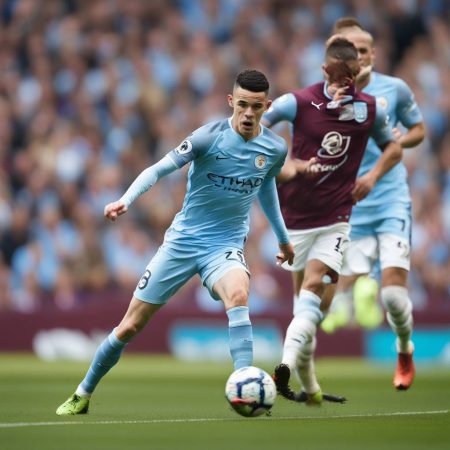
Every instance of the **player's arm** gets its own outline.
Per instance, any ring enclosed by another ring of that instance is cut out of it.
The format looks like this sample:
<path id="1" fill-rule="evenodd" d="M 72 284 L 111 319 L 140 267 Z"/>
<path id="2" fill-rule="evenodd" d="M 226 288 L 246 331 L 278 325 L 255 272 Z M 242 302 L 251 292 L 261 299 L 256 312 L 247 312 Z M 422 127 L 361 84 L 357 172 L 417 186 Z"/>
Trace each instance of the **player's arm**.
<path id="1" fill-rule="evenodd" d="M 264 125 L 270 128 L 281 122 L 287 121 L 291 126 L 295 119 L 297 112 L 297 101 L 295 97 L 292 93 L 288 93 L 281 96 L 274 100 L 271 106 L 263 116 L 261 122 Z M 277 177 L 277 182 L 285 182 L 290 180 L 297 176 L 299 173 L 306 172 L 309 166 L 313 164 L 306 161 L 291 159 L 287 159 L 285 163 Z"/>
<path id="2" fill-rule="evenodd" d="M 411 148 L 416 146 L 420 144 L 423 140 L 426 134 L 426 130 L 424 122 L 419 123 L 414 125 L 410 128 L 404 133 L 400 132 L 402 131 L 396 127 L 393 130 L 394 135 L 397 140 L 402 147 L 403 148 Z"/>
<path id="3" fill-rule="evenodd" d="M 291 180 L 299 175 L 313 176 L 316 172 L 314 170 L 314 166 L 317 162 L 317 158 L 313 157 L 308 160 L 303 160 L 295 158 L 286 160 L 286 161 L 276 179 L 278 182 L 283 183 Z"/>
<path id="4" fill-rule="evenodd" d="M 403 150 L 401 146 L 395 139 L 392 130 L 389 125 L 385 114 L 382 110 L 377 108 L 377 114 L 372 131 L 372 136 L 382 151 L 382 153 L 376 164 L 366 174 L 356 179 L 352 192 L 352 198 L 355 203 L 365 198 L 372 189 L 378 180 L 401 160 L 403 155 Z"/>
<path id="5" fill-rule="evenodd" d="M 120 216 L 126 213 L 130 205 L 140 196 L 149 190 L 158 180 L 183 166 L 194 159 L 197 153 L 193 149 L 196 143 L 198 148 L 202 148 L 200 140 L 195 133 L 185 140 L 176 148 L 171 151 L 158 162 L 142 171 L 119 200 L 106 205 L 104 209 L 104 216 L 114 222 Z"/>
<path id="6" fill-rule="evenodd" d="M 117 201 L 107 204 L 104 209 L 104 216 L 113 222 L 120 216 L 126 213 L 130 204 L 138 197 L 147 191 L 161 178 L 179 168 L 172 159 L 167 154 L 158 162 L 142 171 L 139 175 L 133 182 L 122 197 Z"/>
<path id="7" fill-rule="evenodd" d="M 426 130 L 422 115 L 414 97 L 414 94 L 406 83 L 399 79 L 397 81 L 397 93 L 398 99 L 396 111 L 400 122 L 406 128 L 406 132 L 402 133 L 398 128 L 393 128 L 394 136 L 403 148 L 410 148 L 419 145 L 424 139 L 426 134 Z"/>
<path id="8" fill-rule="evenodd" d="M 280 253 L 276 257 L 279 264 L 287 261 L 290 266 L 293 262 L 294 252 L 292 244 L 290 243 L 288 234 L 281 212 L 276 187 L 275 177 L 271 176 L 265 178 L 259 190 L 258 197 L 261 207 L 269 222 L 279 242 Z"/>

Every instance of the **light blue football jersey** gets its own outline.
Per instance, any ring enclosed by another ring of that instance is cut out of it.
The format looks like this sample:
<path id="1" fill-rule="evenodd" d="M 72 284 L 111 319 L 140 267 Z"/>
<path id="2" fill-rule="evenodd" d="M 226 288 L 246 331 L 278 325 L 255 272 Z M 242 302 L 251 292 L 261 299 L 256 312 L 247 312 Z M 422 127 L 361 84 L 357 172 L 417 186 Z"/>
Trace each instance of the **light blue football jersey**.
<path id="1" fill-rule="evenodd" d="M 395 217 L 398 210 L 399 205 L 404 205 L 404 210 L 409 209 L 411 201 L 407 179 L 407 172 L 403 162 L 399 162 L 377 182 L 374 188 L 366 198 L 356 204 L 353 208 L 350 222 L 353 228 L 387 217 Z M 410 87 L 401 79 L 372 71 L 370 82 L 362 91 L 377 97 L 377 107 L 385 110 L 391 127 L 395 127 L 399 122 L 407 128 L 423 121 L 422 116 Z M 358 174 L 360 176 L 367 173 L 376 163 L 382 152 L 371 137 L 368 143 Z"/>
<path id="2" fill-rule="evenodd" d="M 166 240 L 183 239 L 194 242 L 198 245 L 204 244 L 232 243 L 242 246 L 249 229 L 249 215 L 252 204 L 266 178 L 278 175 L 284 163 L 287 153 L 287 146 L 285 140 L 262 125 L 260 134 L 251 140 L 247 141 L 233 129 L 230 118 L 210 123 L 199 128 L 188 137 L 175 149 L 167 154 L 178 167 L 191 163 L 188 173 L 187 190 L 182 208 L 176 216 L 166 234 Z"/>

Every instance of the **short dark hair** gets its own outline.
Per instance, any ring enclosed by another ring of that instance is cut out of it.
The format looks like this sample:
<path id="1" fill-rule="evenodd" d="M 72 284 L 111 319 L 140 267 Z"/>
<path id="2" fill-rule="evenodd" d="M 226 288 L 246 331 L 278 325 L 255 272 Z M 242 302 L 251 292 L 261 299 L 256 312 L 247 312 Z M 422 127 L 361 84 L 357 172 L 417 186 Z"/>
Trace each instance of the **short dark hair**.
<path id="1" fill-rule="evenodd" d="M 353 17 L 347 16 L 349 17 L 343 17 L 336 20 L 333 27 L 333 34 L 339 33 L 342 29 L 349 28 L 358 28 L 362 30 L 363 28 L 359 21 L 354 17 Z"/>
<path id="2" fill-rule="evenodd" d="M 358 56 L 358 52 L 354 44 L 340 35 L 336 35 L 327 41 L 326 54 L 326 62 L 325 71 L 329 74 L 329 83 L 334 83 L 345 84 L 347 79 L 353 79 L 359 71 Z"/>
<path id="3" fill-rule="evenodd" d="M 345 62 L 357 60 L 358 58 L 358 53 L 356 48 L 353 43 L 341 36 L 336 36 L 328 41 L 325 55 L 327 60 L 330 59 L 334 59 Z"/>
<path id="4" fill-rule="evenodd" d="M 269 83 L 265 75 L 261 72 L 257 70 L 251 69 L 245 69 L 238 74 L 235 81 L 235 87 L 238 86 L 246 90 L 253 92 L 263 92 L 268 93 L 269 89 Z"/>

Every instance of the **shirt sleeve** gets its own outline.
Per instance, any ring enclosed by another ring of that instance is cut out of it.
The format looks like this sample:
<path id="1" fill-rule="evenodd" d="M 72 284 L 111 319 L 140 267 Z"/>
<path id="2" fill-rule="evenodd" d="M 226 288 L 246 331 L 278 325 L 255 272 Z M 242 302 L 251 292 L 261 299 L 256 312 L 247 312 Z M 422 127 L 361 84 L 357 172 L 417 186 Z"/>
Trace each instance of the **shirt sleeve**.
<path id="1" fill-rule="evenodd" d="M 267 218 L 280 244 L 285 244 L 289 242 L 289 237 L 281 212 L 276 187 L 275 177 L 266 177 L 262 185 L 258 194 L 258 198 L 263 211 Z"/>
<path id="2" fill-rule="evenodd" d="M 121 200 L 128 206 L 140 196 L 151 188 L 159 179 L 176 170 L 178 167 L 172 159 L 167 154 L 158 162 L 142 171 L 138 177 L 133 182 L 121 198 Z"/>
<path id="3" fill-rule="evenodd" d="M 128 206 L 141 195 L 149 190 L 158 180 L 172 172 L 182 167 L 207 151 L 214 139 L 214 135 L 209 132 L 209 127 L 205 126 L 196 130 L 158 162 L 144 170 L 132 183 L 121 199 Z"/>
<path id="4" fill-rule="evenodd" d="M 271 177 L 276 177 L 280 172 L 285 162 L 288 151 L 287 145 L 283 138 L 284 144 L 283 150 L 281 154 L 281 155 L 276 164 L 273 165 L 271 169 L 267 172 L 266 178 Z"/>
<path id="5" fill-rule="evenodd" d="M 383 108 L 376 107 L 376 115 L 374 123 L 371 132 L 371 136 L 375 141 L 382 150 L 390 141 L 394 141 L 395 139 L 385 111 L 384 112 Z"/>
<path id="6" fill-rule="evenodd" d="M 293 93 L 289 93 L 275 99 L 268 111 L 263 115 L 262 120 L 266 126 L 271 127 L 275 124 L 282 121 L 294 122 L 297 112 L 297 101 Z"/>
<path id="7" fill-rule="evenodd" d="M 212 143 L 212 134 L 208 132 L 209 128 L 207 126 L 203 126 L 195 131 L 183 141 L 182 141 L 180 145 L 168 153 L 169 158 L 180 168 L 206 152 Z"/>
<path id="8" fill-rule="evenodd" d="M 398 97 L 397 106 L 397 116 L 399 120 L 406 128 L 410 128 L 415 125 L 423 121 L 423 117 L 416 101 L 414 95 L 412 91 L 406 83 L 402 80 L 398 79 L 397 86 L 397 93 Z"/>

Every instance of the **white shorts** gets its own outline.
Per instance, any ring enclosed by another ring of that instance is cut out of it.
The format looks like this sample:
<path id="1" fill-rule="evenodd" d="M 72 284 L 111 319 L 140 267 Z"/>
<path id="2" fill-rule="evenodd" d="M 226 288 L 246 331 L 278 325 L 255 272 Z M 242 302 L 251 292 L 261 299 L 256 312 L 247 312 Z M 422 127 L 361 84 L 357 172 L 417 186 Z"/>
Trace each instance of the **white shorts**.
<path id="1" fill-rule="evenodd" d="M 287 270 L 296 272 L 304 270 L 308 261 L 315 259 L 319 260 L 325 264 L 338 274 L 340 273 L 342 264 L 343 253 L 348 243 L 350 230 L 351 228 L 349 224 L 344 222 L 340 222 L 328 226 L 303 230 L 288 230 L 290 239 L 294 247 L 295 255 L 293 264 L 290 266 L 285 262 L 282 267 Z"/>
<path id="2" fill-rule="evenodd" d="M 344 260 L 341 273 L 346 276 L 364 274 L 370 273 L 376 261 L 379 259 L 381 270 L 390 267 L 397 267 L 410 271 L 410 245 L 408 239 L 391 234 L 378 234 L 378 238 L 374 236 L 369 236 L 352 241 L 348 245 L 344 254 Z"/>

